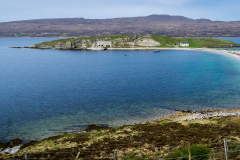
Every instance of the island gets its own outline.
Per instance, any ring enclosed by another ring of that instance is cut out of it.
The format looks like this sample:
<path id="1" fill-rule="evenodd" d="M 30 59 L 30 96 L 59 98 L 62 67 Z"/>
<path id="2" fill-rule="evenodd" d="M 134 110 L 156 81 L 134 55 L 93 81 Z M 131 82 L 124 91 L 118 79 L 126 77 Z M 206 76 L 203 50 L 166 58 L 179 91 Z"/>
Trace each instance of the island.
<path id="1" fill-rule="evenodd" d="M 44 42 L 36 44 L 29 46 L 29 48 L 36 49 L 51 49 L 74 50 L 80 50 L 84 49 L 91 50 L 107 50 L 105 49 L 112 50 L 135 50 L 139 49 L 139 50 L 143 49 L 145 50 L 150 49 L 148 50 L 157 49 L 166 49 L 201 48 L 217 48 L 240 47 L 240 44 L 234 43 L 235 42 L 220 39 L 206 38 L 178 38 L 165 36 L 155 35 L 114 35 L 112 36 L 85 37 L 72 38 L 62 39 Z"/>

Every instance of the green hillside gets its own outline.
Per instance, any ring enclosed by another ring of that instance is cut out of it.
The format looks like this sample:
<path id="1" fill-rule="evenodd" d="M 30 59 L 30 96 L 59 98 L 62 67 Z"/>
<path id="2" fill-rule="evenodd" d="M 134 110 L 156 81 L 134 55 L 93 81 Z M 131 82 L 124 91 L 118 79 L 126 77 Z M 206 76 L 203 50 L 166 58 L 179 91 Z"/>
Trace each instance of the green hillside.
<path id="1" fill-rule="evenodd" d="M 194 48 L 212 47 L 213 46 L 226 46 L 237 45 L 234 42 L 220 39 L 206 38 L 181 38 L 169 37 L 165 36 L 151 35 L 151 38 L 161 43 L 161 47 L 171 47 L 177 43 L 180 43 L 181 41 L 185 41 L 189 42 L 189 47 Z"/>
<path id="2" fill-rule="evenodd" d="M 229 41 L 220 39 L 206 38 L 179 38 L 163 36 L 155 35 L 137 35 L 139 36 L 133 35 L 116 35 L 112 36 L 106 36 L 90 37 L 86 37 L 72 38 L 62 39 L 45 42 L 40 43 L 38 44 L 34 44 L 36 45 L 54 46 L 58 43 L 60 42 L 62 43 L 71 42 L 71 43 L 76 41 L 83 40 L 89 40 L 93 42 L 99 40 L 110 41 L 114 41 L 115 43 L 116 44 L 121 43 L 132 42 L 137 39 L 150 38 L 156 41 L 161 43 L 161 45 L 157 47 L 173 48 L 176 43 L 180 43 L 181 41 L 185 41 L 189 42 L 189 47 L 192 48 L 201 48 L 205 47 L 222 46 L 227 46 L 236 45 L 238 44 L 231 41 Z"/>

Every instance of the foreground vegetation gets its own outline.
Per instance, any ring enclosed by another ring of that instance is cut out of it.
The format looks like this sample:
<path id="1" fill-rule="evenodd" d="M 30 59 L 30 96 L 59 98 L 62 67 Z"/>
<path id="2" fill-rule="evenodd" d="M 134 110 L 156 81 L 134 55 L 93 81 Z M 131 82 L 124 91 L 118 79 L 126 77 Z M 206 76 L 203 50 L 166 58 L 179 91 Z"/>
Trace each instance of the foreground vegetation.
<path id="1" fill-rule="evenodd" d="M 124 159 L 147 159 L 161 158 L 170 159 L 176 157 L 188 157 L 188 145 L 190 144 L 191 148 L 190 150 L 193 157 L 192 159 L 224 159 L 224 153 L 223 140 L 227 137 L 229 144 L 229 151 L 233 151 L 228 154 L 229 159 L 239 159 L 240 152 L 233 152 L 240 149 L 240 116 L 228 116 L 226 117 L 217 117 L 206 119 L 176 121 L 172 121 L 167 119 L 160 121 L 147 122 L 144 124 L 140 124 L 110 128 L 106 127 L 102 128 L 98 126 L 91 125 L 87 128 L 85 133 L 73 133 L 60 135 L 47 138 L 37 142 L 32 142 L 24 144 L 18 152 L 12 155 L 4 153 L 5 154 L 0 154 L 0 159 L 17 158 L 22 159 L 24 156 L 24 152 L 27 151 L 31 158 L 75 158 L 80 150 L 79 157 L 81 159 L 97 157 L 113 157 L 114 150 L 118 148 L 118 156 Z"/>
<path id="2" fill-rule="evenodd" d="M 131 47 L 126 43 L 131 42 L 132 42 L 137 39 L 140 40 L 144 38 L 149 38 L 155 40 L 156 42 L 160 42 L 161 45 L 156 47 L 160 47 L 171 48 L 175 47 L 176 43 L 180 43 L 181 41 L 185 41 L 189 42 L 189 47 L 193 48 L 214 47 L 219 46 L 217 47 L 224 46 L 238 45 L 238 44 L 231 41 L 224 40 L 220 39 L 206 38 L 179 38 L 163 36 L 155 35 L 115 35 L 113 36 L 108 36 L 90 37 L 86 37 L 72 38 L 62 39 L 45 42 L 43 42 L 39 44 L 34 44 L 38 46 L 41 45 L 49 46 L 53 47 L 59 43 L 64 43 L 69 42 L 73 43 L 73 42 L 85 40 L 88 44 L 88 41 L 93 42 L 98 41 L 96 40 L 114 41 L 113 49 L 114 48 L 124 48 Z M 91 45 L 87 45 L 87 47 L 91 47 Z"/>

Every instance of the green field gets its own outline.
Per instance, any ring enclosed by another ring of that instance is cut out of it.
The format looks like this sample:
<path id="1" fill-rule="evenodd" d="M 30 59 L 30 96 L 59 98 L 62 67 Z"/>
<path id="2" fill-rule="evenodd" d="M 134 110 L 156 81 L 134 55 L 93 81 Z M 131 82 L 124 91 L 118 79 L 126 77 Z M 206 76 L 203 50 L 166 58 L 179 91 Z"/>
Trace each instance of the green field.
<path id="1" fill-rule="evenodd" d="M 189 42 L 189 47 L 194 48 L 199 48 L 215 46 L 225 46 L 237 44 L 231 41 L 223 40 L 219 39 L 207 38 L 181 38 L 169 37 L 165 36 L 151 35 L 151 38 L 161 43 L 161 47 L 169 47 L 169 45 L 173 45 L 174 44 L 182 42 L 180 41 L 185 41 Z"/>

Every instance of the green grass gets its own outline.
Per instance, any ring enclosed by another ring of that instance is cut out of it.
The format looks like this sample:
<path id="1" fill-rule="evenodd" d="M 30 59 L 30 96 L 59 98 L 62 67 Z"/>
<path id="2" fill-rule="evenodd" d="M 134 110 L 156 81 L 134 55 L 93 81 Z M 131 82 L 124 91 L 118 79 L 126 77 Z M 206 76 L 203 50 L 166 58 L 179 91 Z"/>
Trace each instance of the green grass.
<path id="1" fill-rule="evenodd" d="M 151 38 L 161 43 L 161 47 L 168 47 L 168 46 L 173 44 L 176 45 L 176 43 L 180 43 L 182 41 L 188 41 L 189 43 L 189 47 L 194 48 L 199 48 L 215 46 L 225 46 L 234 44 L 238 44 L 237 43 L 233 43 L 235 42 L 220 39 L 206 38 L 181 38 L 169 37 L 165 36 L 151 35 Z"/>
<path id="2" fill-rule="evenodd" d="M 119 38 L 124 38 L 128 35 L 116 35 L 112 36 L 105 36 L 89 37 L 85 37 L 73 38 L 69 38 L 56 40 L 43 42 L 38 44 L 34 44 L 36 45 L 40 45 L 53 46 L 60 42 L 60 43 L 73 42 L 79 40 L 93 40 L 100 39 L 108 41 L 112 41 Z"/>
<path id="3" fill-rule="evenodd" d="M 174 121 L 168 120 L 163 120 L 165 121 L 161 121 L 157 124 L 162 125 L 164 125 L 172 122 Z"/>
<path id="4" fill-rule="evenodd" d="M 211 150 L 206 147 L 208 146 L 202 145 L 193 145 L 195 146 L 190 146 L 191 158 L 191 159 L 196 160 L 205 160 L 209 159 L 210 156 L 207 154 L 210 154 Z M 176 151 L 176 153 L 174 153 L 166 157 L 166 159 L 180 157 L 184 157 L 188 159 L 189 155 L 188 147 L 186 147 L 180 150 L 181 151 Z"/>
<path id="5" fill-rule="evenodd" d="M 194 48 L 199 48 L 215 46 L 227 46 L 235 44 L 234 42 L 225 40 L 209 38 L 179 38 L 163 36 L 156 35 L 152 35 L 149 37 L 146 38 L 150 38 L 156 41 L 161 43 L 160 47 L 171 48 L 173 48 L 176 43 L 180 43 L 182 41 L 188 41 L 189 43 L 189 47 Z M 101 40 L 110 41 L 115 41 L 116 46 L 120 45 L 120 43 L 133 42 L 132 41 L 133 35 L 114 35 L 112 36 L 107 36 L 89 37 L 71 38 L 55 40 L 51 41 L 44 42 L 34 45 L 38 45 L 55 46 L 57 43 L 62 42 L 60 43 L 72 42 L 80 40 L 87 40 L 96 41 L 97 39 Z M 144 38 L 147 36 L 141 35 L 140 36 L 139 35 L 141 41 L 142 38 Z M 130 38 L 127 41 L 126 37 Z M 121 42 L 118 39 L 122 38 Z M 128 47 L 125 45 L 121 46 L 124 47 Z"/>
<path id="6" fill-rule="evenodd" d="M 152 35 L 151 34 L 151 38 L 156 41 L 161 43 L 161 47 L 168 47 L 168 45 L 176 45 L 176 43 L 180 43 L 182 41 L 187 41 L 187 39 L 183 38 L 181 40 L 178 38 L 164 36 Z"/>
<path id="7" fill-rule="evenodd" d="M 220 39 L 207 38 L 203 38 L 197 39 L 189 38 L 188 41 L 190 45 L 190 47 L 197 48 L 207 47 L 216 46 L 227 46 L 235 44 L 234 42 Z"/>

